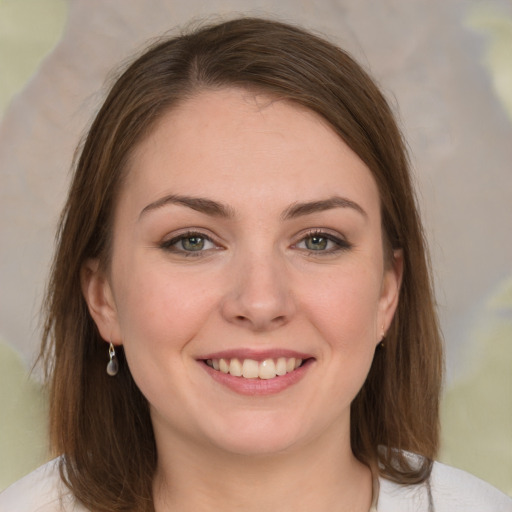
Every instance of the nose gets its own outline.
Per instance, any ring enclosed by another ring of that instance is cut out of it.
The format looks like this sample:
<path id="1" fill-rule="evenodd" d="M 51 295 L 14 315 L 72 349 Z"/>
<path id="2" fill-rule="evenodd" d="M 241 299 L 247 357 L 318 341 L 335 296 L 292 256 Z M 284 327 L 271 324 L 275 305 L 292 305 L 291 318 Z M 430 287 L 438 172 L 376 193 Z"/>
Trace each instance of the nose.
<path id="1" fill-rule="evenodd" d="M 287 276 L 286 265 L 277 256 L 268 254 L 252 254 L 246 258 L 240 258 L 230 267 L 229 284 L 228 289 L 222 305 L 222 314 L 226 320 L 257 332 L 268 331 L 275 329 L 288 323 L 295 312 L 295 306 L 291 290 L 291 283 Z"/>

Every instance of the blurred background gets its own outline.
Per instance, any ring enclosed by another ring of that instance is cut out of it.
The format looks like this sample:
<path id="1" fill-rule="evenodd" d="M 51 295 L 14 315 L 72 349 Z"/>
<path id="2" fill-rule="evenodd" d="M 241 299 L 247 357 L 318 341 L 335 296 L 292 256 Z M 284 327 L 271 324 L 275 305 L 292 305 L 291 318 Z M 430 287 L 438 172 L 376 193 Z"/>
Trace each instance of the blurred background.
<path id="1" fill-rule="evenodd" d="M 36 372 L 29 373 L 38 351 L 40 329 L 38 314 L 52 252 L 55 228 L 65 197 L 74 148 L 101 102 L 111 69 L 140 49 L 150 39 L 199 19 L 218 19 L 240 14 L 263 15 L 297 23 L 323 34 L 353 54 L 378 81 L 396 111 L 410 147 L 421 207 L 432 253 L 439 311 L 446 339 L 447 371 L 443 409 L 443 443 L 441 460 L 476 474 L 512 496 L 512 0 L 381 0 L 273 0 L 0 0 L 0 490 L 48 459 L 46 435 L 46 403 Z"/>

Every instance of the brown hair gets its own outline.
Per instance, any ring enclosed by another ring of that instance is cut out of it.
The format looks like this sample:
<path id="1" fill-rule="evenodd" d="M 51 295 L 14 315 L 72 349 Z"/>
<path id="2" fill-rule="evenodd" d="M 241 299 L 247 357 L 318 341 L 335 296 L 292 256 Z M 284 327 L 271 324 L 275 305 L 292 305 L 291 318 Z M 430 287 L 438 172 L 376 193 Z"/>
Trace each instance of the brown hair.
<path id="1" fill-rule="evenodd" d="M 264 19 L 242 18 L 211 26 L 156 43 L 132 63 L 117 80 L 93 122 L 76 163 L 74 176 L 58 233 L 57 248 L 46 300 L 46 322 L 41 352 L 49 378 L 50 398 L 51 444 L 56 453 L 63 454 L 61 474 L 77 498 L 94 511 L 152 510 L 152 483 L 157 455 L 147 403 L 135 384 L 119 349 L 120 371 L 114 380 L 105 373 L 107 348 L 89 314 L 80 286 L 80 270 L 88 258 L 97 258 L 108 266 L 113 211 L 130 155 L 141 140 L 149 134 L 159 118 L 182 101 L 207 88 L 237 86 L 295 102 L 321 115 L 371 170 L 380 190 L 383 231 L 387 246 L 403 250 L 404 272 L 398 309 L 385 339 L 385 347 L 377 350 L 368 378 L 351 406 L 351 444 L 356 458 L 369 465 L 377 467 L 384 477 L 405 484 L 424 481 L 429 476 L 439 439 L 438 405 L 442 371 L 441 341 L 434 303 L 425 244 L 409 172 L 409 165 L 403 140 L 387 102 L 373 81 L 350 56 L 330 43 L 297 27 Z M 415 452 L 423 457 L 413 463 L 403 451 Z"/>

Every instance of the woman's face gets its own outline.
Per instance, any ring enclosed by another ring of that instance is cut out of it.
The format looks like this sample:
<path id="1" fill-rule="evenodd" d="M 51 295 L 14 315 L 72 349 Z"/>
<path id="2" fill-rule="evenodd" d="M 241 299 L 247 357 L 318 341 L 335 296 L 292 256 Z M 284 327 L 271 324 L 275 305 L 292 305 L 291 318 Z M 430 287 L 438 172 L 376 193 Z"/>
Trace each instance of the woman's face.
<path id="1" fill-rule="evenodd" d="M 397 301 L 401 269 L 399 254 L 387 268 L 384 264 L 378 189 L 367 167 L 318 115 L 286 101 L 275 101 L 237 88 L 203 92 L 164 116 L 151 134 L 135 150 L 115 213 L 111 270 L 105 276 L 91 260 L 84 272 L 84 291 L 94 318 L 104 339 L 123 345 L 131 373 L 149 402 L 157 443 L 182 443 L 246 454 L 277 452 L 310 443 L 345 439 L 348 443 L 350 404 L 366 379 L 377 344 L 391 321 Z"/>

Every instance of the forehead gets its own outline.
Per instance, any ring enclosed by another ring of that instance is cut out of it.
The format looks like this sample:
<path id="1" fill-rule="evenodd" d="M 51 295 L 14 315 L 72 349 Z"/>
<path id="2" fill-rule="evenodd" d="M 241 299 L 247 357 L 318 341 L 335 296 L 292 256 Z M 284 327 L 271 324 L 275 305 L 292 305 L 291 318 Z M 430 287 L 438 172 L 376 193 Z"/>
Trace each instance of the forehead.
<path id="1" fill-rule="evenodd" d="M 152 131 L 136 148 L 131 158 L 124 190 L 121 195 L 146 195 L 145 200 L 150 201 L 165 193 L 194 194 L 224 196 L 235 202 L 243 195 L 242 205 L 250 198 L 267 198 L 273 195 L 275 199 L 290 202 L 309 199 L 308 194 L 327 196 L 337 193 L 344 196 L 348 192 L 366 203 L 379 202 L 377 187 L 368 168 L 334 131 L 327 121 L 312 111 L 287 100 L 280 100 L 241 89 L 206 90 L 165 114 Z"/>

